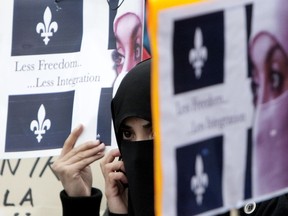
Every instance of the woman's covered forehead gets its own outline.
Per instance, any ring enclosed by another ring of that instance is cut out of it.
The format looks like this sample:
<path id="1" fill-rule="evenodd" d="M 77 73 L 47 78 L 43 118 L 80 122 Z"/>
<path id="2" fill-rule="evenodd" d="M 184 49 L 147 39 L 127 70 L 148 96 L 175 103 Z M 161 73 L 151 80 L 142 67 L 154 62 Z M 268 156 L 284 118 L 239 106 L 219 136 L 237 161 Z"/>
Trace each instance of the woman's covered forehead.
<path id="1" fill-rule="evenodd" d="M 252 29 L 250 37 L 251 41 L 260 33 L 266 32 L 274 36 L 277 41 L 284 49 L 287 54 L 288 52 L 288 30 L 287 26 L 288 20 L 288 0 L 256 0 L 253 5 L 252 18 Z"/>
<path id="2" fill-rule="evenodd" d="M 151 87 L 150 80 L 151 60 L 147 60 L 138 64 L 125 76 L 120 84 L 115 96 L 112 101 L 112 117 L 114 122 L 115 128 L 117 133 L 121 123 L 125 119 L 129 117 L 137 117 L 142 118 L 146 120 L 151 121 Z"/>

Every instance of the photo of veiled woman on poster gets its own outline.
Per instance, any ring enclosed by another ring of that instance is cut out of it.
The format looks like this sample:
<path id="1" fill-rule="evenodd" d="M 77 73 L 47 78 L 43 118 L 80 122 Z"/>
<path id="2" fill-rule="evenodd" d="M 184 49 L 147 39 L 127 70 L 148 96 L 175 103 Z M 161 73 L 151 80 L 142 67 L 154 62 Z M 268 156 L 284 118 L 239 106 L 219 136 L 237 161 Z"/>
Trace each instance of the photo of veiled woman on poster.
<path id="1" fill-rule="evenodd" d="M 117 77 L 114 83 L 114 89 L 116 90 L 119 84 L 122 79 L 127 73 L 131 69 L 142 59 L 143 44 L 144 12 L 143 12 L 145 4 L 143 0 L 141 3 L 130 0 L 126 0 L 122 1 L 118 0 L 118 6 L 113 8 L 112 1 L 109 1 L 110 12 L 117 10 L 113 23 L 114 45 L 111 45 L 111 38 L 109 42 L 111 47 L 114 47 L 113 51 L 111 54 L 112 63 Z"/>
<path id="2" fill-rule="evenodd" d="M 109 88 L 102 88 L 101 93 L 101 97 L 99 103 L 99 109 L 97 127 L 97 135 L 100 135 L 102 140 L 106 143 L 111 143 L 111 114 L 106 111 L 110 109 L 111 100 L 124 76 L 138 63 L 142 60 L 147 58 L 146 52 L 143 46 L 144 18 L 144 11 L 145 1 L 121 0 L 108 0 L 107 4 L 109 12 L 108 43 L 107 49 L 111 51 L 111 67 L 113 72 L 115 72 L 116 77 L 113 84 L 113 87 Z"/>
<path id="3" fill-rule="evenodd" d="M 257 0 L 253 6 L 252 25 L 252 30 L 250 39 L 249 50 L 250 59 L 252 63 L 252 81 L 253 99 L 255 107 L 255 112 L 253 130 L 253 161 L 252 174 L 253 196 L 257 196 L 267 194 L 284 188 L 288 186 L 288 159 L 287 155 L 288 149 L 288 78 L 288 31 L 287 27 L 288 15 L 288 6 L 286 0 L 277 0 L 273 1 L 265 0 Z"/>

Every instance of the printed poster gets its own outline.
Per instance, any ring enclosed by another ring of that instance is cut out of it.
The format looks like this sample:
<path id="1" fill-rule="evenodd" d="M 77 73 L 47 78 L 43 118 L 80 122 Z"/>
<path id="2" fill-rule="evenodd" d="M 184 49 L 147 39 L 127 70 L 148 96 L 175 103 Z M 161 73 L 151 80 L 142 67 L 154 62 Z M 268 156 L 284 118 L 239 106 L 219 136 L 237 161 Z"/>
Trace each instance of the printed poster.
<path id="1" fill-rule="evenodd" d="M 147 58 L 147 53 L 143 46 L 144 18 L 144 1 L 118 0 L 103 1 L 85 0 L 70 1 L 62 0 L 43 0 L 39 1 L 29 0 L 0 1 L 0 22 L 1 26 L 0 49 L 1 86 L 0 97 L 0 202 L 0 215 L 27 216 L 40 216 L 62 215 L 62 208 L 59 194 L 63 187 L 60 181 L 50 167 L 61 151 L 64 141 L 74 127 L 82 123 L 85 129 L 79 140 L 78 144 L 91 139 L 95 139 L 99 134 L 101 140 L 105 143 L 107 148 L 116 147 L 110 113 L 110 103 L 119 82 L 130 69 L 143 58 Z M 91 165 L 93 172 L 93 186 L 104 190 L 104 180 L 101 173 L 99 160 Z M 103 195 L 100 214 L 106 210 L 106 199 Z"/>
<path id="2" fill-rule="evenodd" d="M 36 157 L 58 155 L 66 139 L 73 128 L 82 123 L 85 128 L 83 135 L 79 138 L 79 143 L 98 137 L 108 146 L 116 146 L 110 112 L 110 102 L 121 80 L 129 70 L 145 57 L 142 53 L 146 53 L 143 47 L 144 19 L 144 1 L 118 0 L 103 1 L 99 2 L 90 0 L 65 1 L 43 0 L 36 2 L 32 0 L 14 0 L 0 3 L 0 23 L 2 27 L 2 32 L 0 42 L 0 65 L 2 72 L 1 80 L 0 107 L 0 158 L 13 158 Z"/>
<path id="3" fill-rule="evenodd" d="M 287 120 L 286 99 L 287 89 L 286 85 L 287 65 L 287 38 L 288 32 L 286 28 L 288 7 L 283 1 L 254 0 L 236 1 L 217 0 L 201 1 L 183 1 L 177 3 L 170 1 L 163 2 L 150 1 L 149 8 L 151 15 L 149 19 L 149 27 L 151 31 L 151 38 L 153 62 L 153 113 L 156 138 L 155 154 L 156 198 L 156 215 L 213 215 L 226 212 L 233 208 L 239 208 L 249 203 L 257 202 L 286 193 L 288 185 L 287 170 Z"/>

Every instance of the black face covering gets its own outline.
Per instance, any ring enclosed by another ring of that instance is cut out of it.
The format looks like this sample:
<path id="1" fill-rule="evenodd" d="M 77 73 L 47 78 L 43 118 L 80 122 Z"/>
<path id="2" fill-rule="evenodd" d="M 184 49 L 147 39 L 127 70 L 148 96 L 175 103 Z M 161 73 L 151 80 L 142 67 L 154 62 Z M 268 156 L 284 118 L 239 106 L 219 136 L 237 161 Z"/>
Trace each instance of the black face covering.
<path id="1" fill-rule="evenodd" d="M 138 117 L 151 122 L 150 72 L 151 70 L 151 60 L 149 59 L 138 64 L 124 77 L 112 101 L 111 107 L 112 111 L 112 117 L 117 141 L 125 167 L 126 174 L 128 179 L 128 214 L 131 216 L 136 216 L 141 215 L 150 216 L 154 216 L 154 188 L 153 165 L 153 140 L 141 141 L 126 141 L 122 139 L 122 135 L 119 129 L 124 120 L 129 117 Z"/>
<path id="2" fill-rule="evenodd" d="M 125 165 L 125 170 L 127 175 L 128 181 L 129 195 L 130 201 L 128 205 L 129 209 L 129 215 L 146 216 L 150 216 L 154 215 L 154 198 L 153 159 L 153 140 L 139 141 L 134 142 L 132 141 L 124 141 L 124 139 L 121 143 L 122 149 L 122 158 Z"/>

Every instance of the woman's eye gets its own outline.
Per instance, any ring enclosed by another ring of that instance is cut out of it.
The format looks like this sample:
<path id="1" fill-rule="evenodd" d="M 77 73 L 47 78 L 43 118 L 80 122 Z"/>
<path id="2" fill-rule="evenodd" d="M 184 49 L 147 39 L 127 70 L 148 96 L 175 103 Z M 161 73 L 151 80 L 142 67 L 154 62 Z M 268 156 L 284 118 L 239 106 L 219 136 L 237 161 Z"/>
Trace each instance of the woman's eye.
<path id="1" fill-rule="evenodd" d="M 255 68 L 255 66 L 253 66 L 251 74 L 252 74 L 251 84 L 251 88 L 253 96 L 253 100 L 254 104 L 255 105 L 257 101 L 259 92 L 258 93 L 259 89 L 259 85 L 258 81 L 259 83 L 258 73 Z"/>
<path id="2" fill-rule="evenodd" d="M 283 81 L 283 76 L 281 72 L 281 65 L 280 67 L 279 63 L 275 62 L 273 63 L 272 63 L 270 71 L 270 76 L 271 86 L 272 90 L 281 90 L 281 88 Z"/>
<path id="3" fill-rule="evenodd" d="M 287 59 L 285 56 L 285 55 L 281 49 L 275 49 L 271 57 L 271 61 L 269 64 L 269 73 L 270 77 L 271 89 L 272 90 L 276 93 L 276 92 L 280 93 L 282 90 L 284 84 L 284 80 L 287 69 Z"/>
<path id="4" fill-rule="evenodd" d="M 282 78 L 280 74 L 281 73 L 276 72 L 272 72 L 271 76 L 272 86 L 273 89 L 278 89 L 280 86 L 282 82 Z"/>
<path id="5" fill-rule="evenodd" d="M 114 50 L 112 54 L 112 58 L 114 62 L 117 67 L 124 64 L 125 57 L 116 50 Z"/>
<path id="6" fill-rule="evenodd" d="M 123 139 L 130 139 L 132 137 L 132 133 L 129 131 L 123 131 Z"/>
<path id="7" fill-rule="evenodd" d="M 141 48 L 140 44 L 136 43 L 134 47 L 134 59 L 135 61 L 139 61 L 141 58 Z"/>

